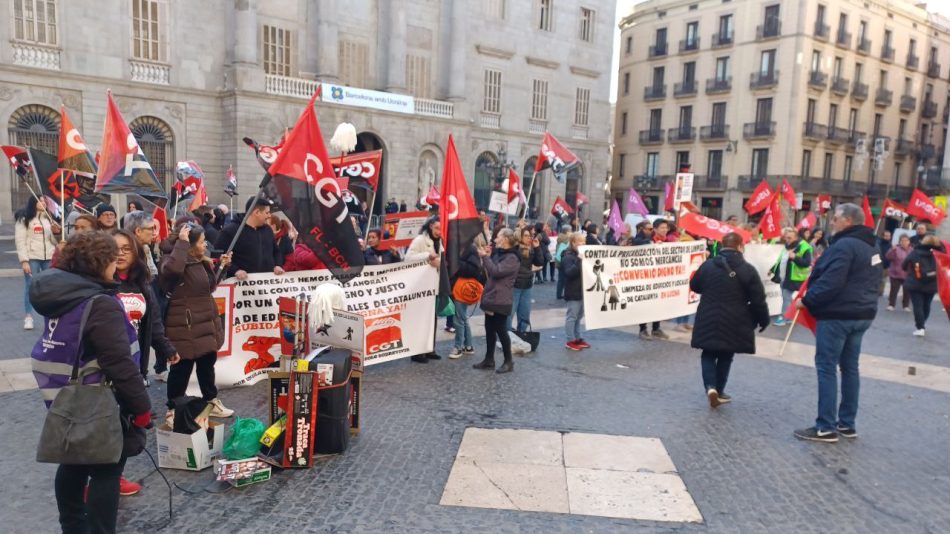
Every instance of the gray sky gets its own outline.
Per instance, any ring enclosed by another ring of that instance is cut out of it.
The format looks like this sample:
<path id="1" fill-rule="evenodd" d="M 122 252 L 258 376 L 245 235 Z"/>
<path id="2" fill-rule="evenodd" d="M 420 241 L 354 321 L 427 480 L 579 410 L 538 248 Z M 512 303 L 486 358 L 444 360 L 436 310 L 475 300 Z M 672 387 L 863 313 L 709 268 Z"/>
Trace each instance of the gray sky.
<path id="1" fill-rule="evenodd" d="M 613 103 L 616 99 L 617 74 L 619 63 L 619 30 L 616 26 L 623 17 L 631 13 L 633 6 L 643 0 L 617 0 L 617 6 L 616 19 L 614 27 L 613 52 L 613 60 L 611 70 L 611 83 L 609 100 Z M 950 0 L 928 0 L 927 5 L 928 11 L 940 13 L 950 19 Z"/>

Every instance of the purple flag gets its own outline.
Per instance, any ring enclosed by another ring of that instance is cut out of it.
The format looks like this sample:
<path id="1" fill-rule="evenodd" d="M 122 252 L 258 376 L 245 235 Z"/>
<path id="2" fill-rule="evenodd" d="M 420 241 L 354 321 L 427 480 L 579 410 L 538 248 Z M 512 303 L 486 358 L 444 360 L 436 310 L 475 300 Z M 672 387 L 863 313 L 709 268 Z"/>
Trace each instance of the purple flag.
<path id="1" fill-rule="evenodd" d="M 618 202 L 614 199 L 607 223 L 607 227 L 613 230 L 616 236 L 620 236 L 624 229 L 624 221 L 620 211 Z"/>
<path id="2" fill-rule="evenodd" d="M 644 217 L 650 214 L 642 199 L 633 187 L 630 188 L 626 204 L 627 214 L 636 213 Z"/>

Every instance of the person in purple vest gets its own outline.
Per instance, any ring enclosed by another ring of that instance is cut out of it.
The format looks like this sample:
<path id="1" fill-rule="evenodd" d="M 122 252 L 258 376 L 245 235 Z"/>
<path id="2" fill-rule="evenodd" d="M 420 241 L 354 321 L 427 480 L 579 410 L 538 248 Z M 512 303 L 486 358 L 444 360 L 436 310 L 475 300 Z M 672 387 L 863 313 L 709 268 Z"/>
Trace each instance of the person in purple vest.
<path id="1" fill-rule="evenodd" d="M 62 250 L 57 266 L 34 277 L 28 296 L 35 310 L 46 318 L 44 331 L 33 352 L 33 371 L 47 408 L 62 387 L 67 384 L 76 358 L 80 359 L 80 373 L 86 372 L 84 384 L 100 383 L 105 379 L 111 382 L 122 416 L 130 421 L 125 441 L 127 448 L 117 463 L 100 465 L 60 465 L 55 476 L 55 492 L 62 532 L 115 532 L 119 497 L 119 480 L 128 455 L 137 454 L 144 445 L 144 428 L 151 424 L 151 404 L 142 379 L 138 363 L 139 349 L 135 331 L 129 323 L 122 305 L 116 297 L 117 284 L 113 280 L 117 265 L 118 248 L 113 238 L 102 232 L 87 232 L 73 235 Z M 75 339 L 73 343 L 44 344 L 44 339 L 53 339 L 54 333 L 57 339 Z M 81 317 L 86 306 L 93 306 L 86 322 L 80 332 Z M 88 495 L 83 498 L 88 483 Z"/>

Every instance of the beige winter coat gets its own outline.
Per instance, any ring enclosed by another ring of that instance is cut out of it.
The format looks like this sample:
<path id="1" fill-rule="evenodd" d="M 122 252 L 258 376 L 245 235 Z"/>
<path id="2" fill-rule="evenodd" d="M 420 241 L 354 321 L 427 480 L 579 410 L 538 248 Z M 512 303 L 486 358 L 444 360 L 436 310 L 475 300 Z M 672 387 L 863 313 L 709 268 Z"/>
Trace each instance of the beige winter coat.
<path id="1" fill-rule="evenodd" d="M 15 223 L 15 242 L 18 258 L 21 263 L 31 260 L 51 260 L 57 243 L 56 238 L 52 231 L 50 220 L 46 217 L 36 216 L 25 226 L 21 219 Z"/>

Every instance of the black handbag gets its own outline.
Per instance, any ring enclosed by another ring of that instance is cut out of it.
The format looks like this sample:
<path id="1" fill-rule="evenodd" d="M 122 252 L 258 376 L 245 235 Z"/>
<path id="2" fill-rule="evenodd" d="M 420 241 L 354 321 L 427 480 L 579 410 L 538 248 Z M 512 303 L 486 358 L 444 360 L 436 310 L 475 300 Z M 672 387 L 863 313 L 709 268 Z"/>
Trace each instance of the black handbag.
<path id="1" fill-rule="evenodd" d="M 531 330 L 531 327 L 529 323 L 527 331 L 514 331 L 514 334 L 523 341 L 527 343 L 531 346 L 531 352 L 535 352 L 539 345 L 540 341 L 540 332 L 535 332 Z"/>
<path id="2" fill-rule="evenodd" d="M 85 307 L 80 323 L 79 347 L 69 382 L 58 392 L 47 413 L 37 449 L 36 460 L 42 463 L 85 465 L 96 464 L 113 464 L 118 462 L 123 452 L 124 440 L 119 406 L 109 383 L 83 385 L 83 378 L 88 371 L 97 373 L 98 369 L 89 369 L 79 372 L 79 365 L 82 355 L 82 332 L 92 307 L 92 300 Z"/>

